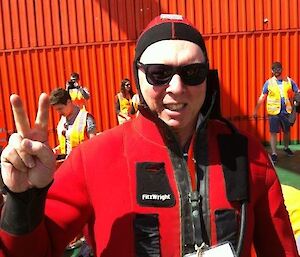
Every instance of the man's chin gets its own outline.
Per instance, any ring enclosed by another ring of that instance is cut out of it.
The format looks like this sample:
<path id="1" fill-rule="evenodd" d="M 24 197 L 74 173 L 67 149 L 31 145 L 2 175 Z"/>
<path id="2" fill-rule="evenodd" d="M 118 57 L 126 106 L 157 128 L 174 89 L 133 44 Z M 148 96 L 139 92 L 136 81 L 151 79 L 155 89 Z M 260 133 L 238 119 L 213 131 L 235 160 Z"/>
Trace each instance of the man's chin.
<path id="1" fill-rule="evenodd" d="M 172 119 L 161 119 L 172 129 L 178 129 L 182 126 L 182 122 L 178 120 Z"/>

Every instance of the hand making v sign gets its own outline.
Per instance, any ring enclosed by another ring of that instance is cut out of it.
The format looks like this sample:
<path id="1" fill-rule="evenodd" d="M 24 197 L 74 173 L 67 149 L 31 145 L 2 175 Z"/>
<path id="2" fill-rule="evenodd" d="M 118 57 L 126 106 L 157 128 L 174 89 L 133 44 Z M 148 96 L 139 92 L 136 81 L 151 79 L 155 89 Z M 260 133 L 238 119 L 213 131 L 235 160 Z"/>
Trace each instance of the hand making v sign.
<path id="1" fill-rule="evenodd" d="M 1 157 L 1 170 L 4 183 L 8 188 L 10 190 L 14 192 L 23 192 L 33 187 L 42 188 L 47 186 L 53 179 L 55 168 L 55 158 L 51 148 L 48 146 L 48 129 L 49 101 L 48 97 L 45 93 L 41 93 L 39 100 L 37 116 L 36 117 L 35 123 L 31 128 L 28 117 L 25 111 L 21 100 L 18 95 L 11 95 L 10 99 L 17 132 L 10 136 L 8 146 L 3 151 Z"/>

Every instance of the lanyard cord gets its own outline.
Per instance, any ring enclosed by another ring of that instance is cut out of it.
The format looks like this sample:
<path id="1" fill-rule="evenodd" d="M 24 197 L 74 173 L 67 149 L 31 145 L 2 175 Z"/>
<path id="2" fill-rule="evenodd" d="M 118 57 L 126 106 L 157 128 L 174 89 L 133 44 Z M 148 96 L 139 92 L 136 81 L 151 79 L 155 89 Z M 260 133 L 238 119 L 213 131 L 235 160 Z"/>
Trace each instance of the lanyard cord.
<path id="1" fill-rule="evenodd" d="M 197 177 L 196 166 L 195 168 L 196 162 L 194 156 L 194 148 L 195 134 L 194 134 L 190 143 L 190 144 L 187 157 L 188 170 L 189 172 L 191 183 L 192 191 L 196 191 L 197 190 L 196 185 L 197 187 Z"/>

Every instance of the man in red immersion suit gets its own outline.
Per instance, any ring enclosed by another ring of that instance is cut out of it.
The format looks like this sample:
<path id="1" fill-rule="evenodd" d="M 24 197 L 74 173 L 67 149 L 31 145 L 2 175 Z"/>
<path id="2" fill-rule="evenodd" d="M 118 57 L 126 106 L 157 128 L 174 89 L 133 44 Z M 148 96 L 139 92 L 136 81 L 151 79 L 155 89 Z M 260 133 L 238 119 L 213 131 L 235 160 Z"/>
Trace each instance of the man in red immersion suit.
<path id="1" fill-rule="evenodd" d="M 0 237 L 1 256 L 16 257 L 26 256 L 35 257 L 60 257 L 67 243 L 87 224 L 95 256 L 108 257 L 149 257 L 160 256 L 165 257 L 200 256 L 201 252 L 213 253 L 213 256 L 236 256 L 249 257 L 253 246 L 259 257 L 294 257 L 298 256 L 288 214 L 284 205 L 280 184 L 268 156 L 259 142 L 251 136 L 241 133 L 220 115 L 218 108 L 218 94 L 214 90 L 216 74 L 209 70 L 209 63 L 205 45 L 200 33 L 193 25 L 180 15 L 161 15 L 152 21 L 138 39 L 135 53 L 134 70 L 140 98 L 139 116 L 135 119 L 105 132 L 78 146 L 55 174 L 55 159 L 47 143 L 48 97 L 43 93 L 39 100 L 39 110 L 35 126 L 30 129 L 20 98 L 16 95 L 10 96 L 17 130 L 2 154 L 2 174 L 7 192 L 7 199 L 2 209 Z"/>

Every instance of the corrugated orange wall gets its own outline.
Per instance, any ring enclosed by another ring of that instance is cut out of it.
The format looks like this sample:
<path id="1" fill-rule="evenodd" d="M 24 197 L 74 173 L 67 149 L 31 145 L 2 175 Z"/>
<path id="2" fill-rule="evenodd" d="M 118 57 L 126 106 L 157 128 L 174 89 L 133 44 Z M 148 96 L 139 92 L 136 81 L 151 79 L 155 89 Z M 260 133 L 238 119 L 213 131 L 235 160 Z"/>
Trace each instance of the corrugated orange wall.
<path id="1" fill-rule="evenodd" d="M 300 84 L 299 61 L 300 57 L 299 48 L 300 2 L 295 0 L 90 0 L 0 0 L 0 110 L 3 115 L 4 125 L 9 134 L 14 131 L 13 119 L 9 102 L 10 93 L 19 93 L 24 100 L 31 122 L 34 122 L 38 96 L 42 92 L 48 92 L 59 86 L 63 87 L 71 72 L 76 71 L 80 73 L 81 83 L 91 90 L 91 99 L 88 104 L 88 110 L 94 114 L 100 131 L 104 130 L 116 125 L 114 110 L 114 97 L 122 79 L 128 76 L 133 82 L 132 64 L 136 39 L 147 23 L 155 16 L 161 13 L 177 13 L 185 15 L 202 31 L 207 45 L 211 67 L 219 70 L 221 85 L 221 102 L 223 115 L 231 120 L 240 127 L 258 135 L 262 141 L 269 141 L 268 124 L 262 107 L 257 120 L 252 119 L 253 110 L 264 82 L 271 74 L 270 66 L 273 61 L 278 60 L 283 63 L 284 72 Z M 51 146 L 56 144 L 55 128 L 59 117 L 51 110 L 49 129 Z M 292 140 L 297 143 L 300 139 L 300 124 L 298 120 L 291 132 Z"/>

